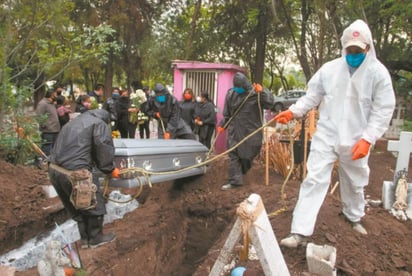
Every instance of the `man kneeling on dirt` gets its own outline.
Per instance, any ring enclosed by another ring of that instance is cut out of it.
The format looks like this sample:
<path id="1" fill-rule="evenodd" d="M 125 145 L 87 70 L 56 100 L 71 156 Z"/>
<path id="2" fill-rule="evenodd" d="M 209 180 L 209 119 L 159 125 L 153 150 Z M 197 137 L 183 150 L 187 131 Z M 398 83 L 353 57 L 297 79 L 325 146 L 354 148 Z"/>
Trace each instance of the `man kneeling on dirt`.
<path id="1" fill-rule="evenodd" d="M 111 134 L 110 121 L 110 114 L 105 110 L 99 109 L 85 112 L 66 124 L 61 130 L 50 155 L 49 176 L 51 181 L 65 208 L 71 215 L 74 220 L 77 221 L 81 239 L 82 248 L 95 248 L 106 243 L 113 241 L 115 237 L 114 233 L 102 234 L 103 222 L 103 218 L 106 211 L 104 197 L 97 187 L 98 182 L 97 178 L 92 180 L 91 170 L 95 168 L 106 174 L 110 174 L 114 168 L 114 146 Z M 89 204 L 87 204 L 87 198 L 89 198 Z M 83 197 L 90 194 L 90 197 Z"/>

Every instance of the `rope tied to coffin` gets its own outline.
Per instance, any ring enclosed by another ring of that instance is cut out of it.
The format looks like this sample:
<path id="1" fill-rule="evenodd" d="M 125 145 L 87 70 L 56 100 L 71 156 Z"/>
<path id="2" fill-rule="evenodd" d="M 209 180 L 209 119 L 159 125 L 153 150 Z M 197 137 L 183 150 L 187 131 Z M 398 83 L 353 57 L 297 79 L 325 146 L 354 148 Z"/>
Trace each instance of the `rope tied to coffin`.
<path id="1" fill-rule="evenodd" d="M 258 218 L 261 214 L 264 209 L 263 201 L 259 198 L 259 199 L 254 210 L 250 210 L 249 205 L 250 205 L 247 199 L 240 203 L 238 209 L 237 207 L 236 213 L 241 221 L 241 229 L 243 236 L 243 247 L 240 252 L 240 256 L 239 256 L 241 261 L 246 261 L 248 257 L 249 251 L 249 230 L 250 228 Z"/>

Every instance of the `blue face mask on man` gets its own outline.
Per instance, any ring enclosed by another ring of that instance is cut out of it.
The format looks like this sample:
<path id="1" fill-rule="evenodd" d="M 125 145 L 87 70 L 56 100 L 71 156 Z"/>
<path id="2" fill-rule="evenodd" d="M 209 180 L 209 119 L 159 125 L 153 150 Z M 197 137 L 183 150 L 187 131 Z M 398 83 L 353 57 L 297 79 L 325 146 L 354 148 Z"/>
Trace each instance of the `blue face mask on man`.
<path id="1" fill-rule="evenodd" d="M 166 100 L 166 95 L 156 95 L 156 98 L 157 102 L 162 103 L 164 103 Z"/>
<path id="2" fill-rule="evenodd" d="M 366 56 L 366 53 L 365 53 L 361 52 L 363 53 L 350 54 L 346 54 L 346 61 L 351 67 L 355 67 L 356 68 L 360 66 L 364 60 Z"/>
<path id="3" fill-rule="evenodd" d="M 237 86 L 233 87 L 233 91 L 239 94 L 242 94 L 246 91 L 245 88 L 241 87 L 235 87 Z"/>

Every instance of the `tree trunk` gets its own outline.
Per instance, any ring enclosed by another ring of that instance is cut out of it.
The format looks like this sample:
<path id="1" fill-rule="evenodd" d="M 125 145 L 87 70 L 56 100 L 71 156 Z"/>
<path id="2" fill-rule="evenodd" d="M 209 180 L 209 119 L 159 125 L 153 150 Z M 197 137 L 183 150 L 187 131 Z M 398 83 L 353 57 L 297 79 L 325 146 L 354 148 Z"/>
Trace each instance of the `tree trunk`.
<path id="1" fill-rule="evenodd" d="M 256 43 L 256 50 L 255 61 L 254 76 L 253 81 L 261 84 L 263 83 L 265 63 L 265 56 L 267 40 L 267 25 L 268 23 L 266 19 L 268 18 L 267 13 L 268 13 L 267 6 L 262 6 L 260 10 L 258 18 L 257 30 Z"/>
<path id="2" fill-rule="evenodd" d="M 113 64 L 113 54 L 110 54 L 110 56 L 107 64 L 105 67 L 105 81 L 104 86 L 105 84 L 104 94 L 104 98 L 106 99 L 110 97 L 111 97 L 111 93 L 113 86 L 113 77 L 114 73 Z"/>
<path id="3" fill-rule="evenodd" d="M 192 59 L 193 49 L 193 42 L 195 39 L 196 33 L 197 21 L 200 15 L 200 10 L 202 5 L 202 0 L 197 0 L 194 13 L 193 14 L 191 22 L 191 29 L 189 37 L 187 39 L 185 55 L 186 59 Z"/>
<path id="4" fill-rule="evenodd" d="M 305 76 L 307 81 L 308 80 L 310 79 L 312 75 L 308 59 L 306 47 L 305 43 L 306 43 L 307 28 L 308 20 L 310 13 L 309 4 L 307 0 L 302 0 L 301 11 L 302 18 L 301 25 L 300 47 L 300 53 L 298 56 L 299 60 Z"/>
<path id="5" fill-rule="evenodd" d="M 42 74 L 35 80 L 34 85 L 33 104 L 34 111 L 36 109 L 39 102 L 44 96 L 46 91 L 45 90 L 46 86 L 44 85 L 45 79 L 44 73 L 40 73 Z"/>

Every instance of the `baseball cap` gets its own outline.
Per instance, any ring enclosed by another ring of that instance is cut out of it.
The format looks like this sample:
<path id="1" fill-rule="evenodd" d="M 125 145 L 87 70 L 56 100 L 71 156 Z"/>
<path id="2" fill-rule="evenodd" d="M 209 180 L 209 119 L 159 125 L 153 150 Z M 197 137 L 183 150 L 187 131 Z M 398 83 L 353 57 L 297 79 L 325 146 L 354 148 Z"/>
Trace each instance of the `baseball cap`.
<path id="1" fill-rule="evenodd" d="M 362 48 L 360 49 L 365 49 L 369 43 L 368 35 L 365 30 L 360 24 L 351 24 L 350 26 L 345 29 L 342 36 L 342 40 L 343 48 L 346 48 L 352 46 L 356 46 Z M 359 22 L 354 22 L 357 23 Z"/>

